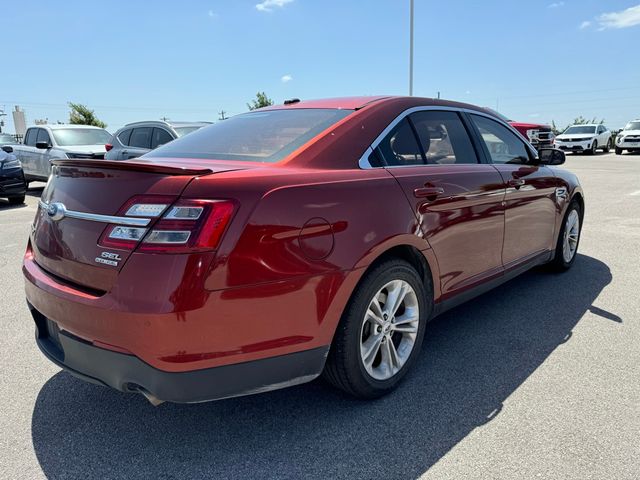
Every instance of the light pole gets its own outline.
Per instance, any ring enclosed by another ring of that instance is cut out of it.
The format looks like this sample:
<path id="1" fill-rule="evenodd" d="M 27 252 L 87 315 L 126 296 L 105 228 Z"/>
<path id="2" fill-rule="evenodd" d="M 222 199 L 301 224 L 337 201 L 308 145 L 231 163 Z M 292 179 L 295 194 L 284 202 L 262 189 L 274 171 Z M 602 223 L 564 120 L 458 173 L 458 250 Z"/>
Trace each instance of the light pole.
<path id="1" fill-rule="evenodd" d="M 414 38 L 414 0 L 410 0 L 410 34 L 409 71 L 409 96 L 413 96 L 413 60 Z"/>

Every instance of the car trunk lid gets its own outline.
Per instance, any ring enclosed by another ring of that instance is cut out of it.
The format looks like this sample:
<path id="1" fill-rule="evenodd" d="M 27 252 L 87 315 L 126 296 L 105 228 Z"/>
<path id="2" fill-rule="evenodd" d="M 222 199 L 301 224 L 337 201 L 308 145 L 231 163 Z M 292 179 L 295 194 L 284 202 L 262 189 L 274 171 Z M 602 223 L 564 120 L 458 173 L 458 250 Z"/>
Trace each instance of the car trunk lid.
<path id="1" fill-rule="evenodd" d="M 194 177 L 241 169 L 240 165 L 218 164 L 204 165 L 200 163 L 165 159 L 161 162 L 152 162 L 139 159 L 121 162 L 65 159 L 54 161 L 51 176 L 40 201 L 32 229 L 31 242 L 35 261 L 49 274 L 76 287 L 97 293 L 109 291 L 116 281 L 118 273 L 132 253 L 132 249 L 100 246 L 100 238 L 109 226 L 140 222 L 152 226 L 158 219 L 151 216 L 128 216 L 123 209 L 133 197 L 156 198 L 169 205 L 176 201 L 189 183 Z"/>

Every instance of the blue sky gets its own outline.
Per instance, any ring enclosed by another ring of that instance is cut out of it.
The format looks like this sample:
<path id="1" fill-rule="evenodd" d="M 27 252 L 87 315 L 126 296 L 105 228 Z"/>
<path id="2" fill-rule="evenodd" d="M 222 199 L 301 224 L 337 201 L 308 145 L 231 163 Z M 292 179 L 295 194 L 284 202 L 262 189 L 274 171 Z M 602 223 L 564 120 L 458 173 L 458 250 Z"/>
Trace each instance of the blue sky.
<path id="1" fill-rule="evenodd" d="M 38 118 L 65 121 L 68 117 L 67 101 L 86 103 L 113 131 L 126 122 L 167 117 L 176 120 L 216 120 L 221 109 L 231 114 L 242 113 L 257 91 L 264 91 L 278 103 L 289 97 L 312 98 L 368 94 L 408 94 L 409 0 L 325 1 L 314 0 L 221 0 L 178 2 L 109 1 L 101 2 L 67 0 L 63 2 L 38 1 L 5 3 L 2 8 L 2 72 L 0 76 L 0 107 L 9 112 L 16 104 L 24 107 L 29 124 Z M 563 126 L 578 115 L 603 118 L 612 129 L 640 116 L 640 5 L 639 0 L 449 1 L 415 0 L 415 60 L 414 95 L 437 96 L 496 108 L 508 116 L 521 121 L 555 121 Z M 9 114 L 5 131 L 14 131 Z"/>

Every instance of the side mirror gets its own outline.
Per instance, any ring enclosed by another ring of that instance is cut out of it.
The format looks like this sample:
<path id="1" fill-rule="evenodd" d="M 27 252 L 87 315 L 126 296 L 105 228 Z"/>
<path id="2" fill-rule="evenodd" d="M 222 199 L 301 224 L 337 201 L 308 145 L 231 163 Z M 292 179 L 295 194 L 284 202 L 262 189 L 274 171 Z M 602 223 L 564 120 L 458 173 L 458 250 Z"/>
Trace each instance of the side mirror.
<path id="1" fill-rule="evenodd" d="M 1 147 L 4 152 L 9 153 L 13 153 L 13 151 L 14 151 L 12 147 L 8 145 L 5 145 Z"/>
<path id="2" fill-rule="evenodd" d="M 566 158 L 565 154 L 562 150 L 553 148 L 543 148 L 538 151 L 538 160 L 540 164 L 547 165 L 560 165 L 565 163 Z"/>
<path id="3" fill-rule="evenodd" d="M 38 141 L 35 146 L 36 146 L 37 149 L 47 149 L 51 148 L 51 147 L 48 142 L 42 141 Z"/>

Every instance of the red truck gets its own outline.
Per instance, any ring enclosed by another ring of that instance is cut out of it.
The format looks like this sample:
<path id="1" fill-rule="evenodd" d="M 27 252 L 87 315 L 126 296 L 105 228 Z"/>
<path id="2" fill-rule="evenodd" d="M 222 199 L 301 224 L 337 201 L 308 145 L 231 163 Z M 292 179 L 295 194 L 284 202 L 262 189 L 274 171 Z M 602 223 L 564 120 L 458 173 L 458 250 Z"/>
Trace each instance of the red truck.
<path id="1" fill-rule="evenodd" d="M 544 147 L 550 148 L 553 147 L 555 135 L 553 134 L 551 126 L 542 124 L 517 122 L 510 119 L 492 109 L 486 108 L 489 111 L 511 125 L 514 128 L 537 149 Z"/>

